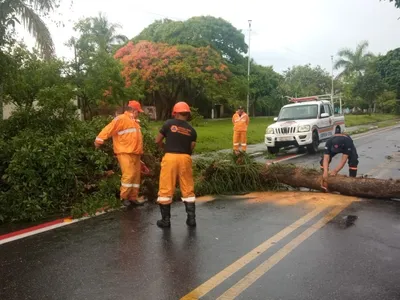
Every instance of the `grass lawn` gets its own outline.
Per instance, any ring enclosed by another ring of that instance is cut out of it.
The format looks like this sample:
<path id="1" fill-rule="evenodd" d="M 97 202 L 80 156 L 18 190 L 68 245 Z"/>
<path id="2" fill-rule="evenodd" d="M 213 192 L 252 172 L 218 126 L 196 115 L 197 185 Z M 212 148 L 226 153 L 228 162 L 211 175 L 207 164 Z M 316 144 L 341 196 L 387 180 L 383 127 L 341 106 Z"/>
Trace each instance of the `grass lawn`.
<path id="1" fill-rule="evenodd" d="M 396 119 L 400 118 L 400 116 L 399 115 L 379 114 L 374 114 L 370 116 L 368 115 L 346 115 L 345 118 L 345 126 L 348 127 L 360 125 L 370 124 L 378 122 Z"/>
<path id="2" fill-rule="evenodd" d="M 232 148 L 233 125 L 231 119 L 224 119 L 220 120 L 205 120 L 203 124 L 195 128 L 198 135 L 198 142 L 196 146 L 196 154 L 207 152 L 211 152 L 219 150 Z M 263 142 L 265 131 L 268 125 L 273 124 L 273 117 L 259 117 L 255 118 L 251 118 L 248 130 L 248 144 L 254 144 Z M 151 124 L 155 132 L 163 125 L 159 122 L 155 122 Z"/>
<path id="3" fill-rule="evenodd" d="M 233 128 L 231 119 L 225 119 L 221 120 L 205 120 L 203 124 L 195 128 L 198 134 L 198 142 L 196 146 L 196 154 L 232 148 L 232 142 Z M 258 117 L 256 118 L 251 118 L 248 130 L 248 144 L 253 144 L 262 143 L 264 140 L 264 136 L 267 126 L 273 123 L 273 117 Z M 392 115 L 376 114 L 371 116 L 365 115 L 345 115 L 345 121 L 346 127 L 375 123 L 376 122 L 391 120 L 398 118 L 400 116 Z M 156 134 L 163 123 L 161 122 L 152 122 L 151 126 Z"/>

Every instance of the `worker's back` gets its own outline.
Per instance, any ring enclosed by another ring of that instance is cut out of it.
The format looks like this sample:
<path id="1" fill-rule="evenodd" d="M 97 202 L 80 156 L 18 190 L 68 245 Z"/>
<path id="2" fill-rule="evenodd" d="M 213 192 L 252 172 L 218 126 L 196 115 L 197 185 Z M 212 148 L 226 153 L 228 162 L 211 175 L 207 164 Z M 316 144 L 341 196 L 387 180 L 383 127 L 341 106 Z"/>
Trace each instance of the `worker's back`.
<path id="1" fill-rule="evenodd" d="M 142 137 L 141 128 L 138 122 L 137 123 L 130 112 L 126 112 L 118 116 L 103 129 L 97 137 L 96 140 L 101 143 L 109 137 L 111 136 L 113 140 L 113 148 L 115 154 L 125 153 L 130 154 L 143 154 L 143 142 Z"/>
<path id="2" fill-rule="evenodd" d="M 164 149 L 165 153 L 176 153 L 187 154 L 191 155 L 192 153 L 191 147 L 193 142 L 197 139 L 197 134 L 195 130 L 187 121 L 176 119 L 170 119 L 165 122 L 160 132 L 165 136 L 166 140 Z"/>

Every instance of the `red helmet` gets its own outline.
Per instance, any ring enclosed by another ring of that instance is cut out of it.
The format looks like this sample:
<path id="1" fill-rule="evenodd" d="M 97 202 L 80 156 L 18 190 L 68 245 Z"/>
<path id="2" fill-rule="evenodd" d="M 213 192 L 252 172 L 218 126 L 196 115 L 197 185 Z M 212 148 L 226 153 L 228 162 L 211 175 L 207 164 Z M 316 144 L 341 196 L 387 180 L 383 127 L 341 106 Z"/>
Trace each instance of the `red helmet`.
<path id="1" fill-rule="evenodd" d="M 141 105 L 138 101 L 134 100 L 130 100 L 132 101 L 129 101 L 128 106 L 133 108 L 139 111 L 139 112 L 143 112 L 142 107 L 141 109 Z"/>
<path id="2" fill-rule="evenodd" d="M 186 112 L 191 113 L 189 105 L 185 102 L 179 102 L 175 104 L 173 108 L 172 115 L 174 115 L 178 113 L 182 113 Z"/>

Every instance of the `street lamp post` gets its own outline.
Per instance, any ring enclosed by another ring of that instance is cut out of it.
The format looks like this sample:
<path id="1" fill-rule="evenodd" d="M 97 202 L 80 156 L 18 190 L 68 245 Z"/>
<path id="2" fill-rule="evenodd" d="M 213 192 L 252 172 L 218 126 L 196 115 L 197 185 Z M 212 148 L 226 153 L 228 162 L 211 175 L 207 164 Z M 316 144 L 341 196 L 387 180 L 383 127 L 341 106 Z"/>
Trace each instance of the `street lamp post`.
<path id="1" fill-rule="evenodd" d="M 252 20 L 248 20 L 249 25 L 249 29 L 248 46 L 248 81 L 247 98 L 247 111 L 245 111 L 249 114 L 250 113 L 249 110 L 250 86 L 250 63 L 251 59 L 250 56 L 250 52 L 251 30 L 251 26 Z"/>

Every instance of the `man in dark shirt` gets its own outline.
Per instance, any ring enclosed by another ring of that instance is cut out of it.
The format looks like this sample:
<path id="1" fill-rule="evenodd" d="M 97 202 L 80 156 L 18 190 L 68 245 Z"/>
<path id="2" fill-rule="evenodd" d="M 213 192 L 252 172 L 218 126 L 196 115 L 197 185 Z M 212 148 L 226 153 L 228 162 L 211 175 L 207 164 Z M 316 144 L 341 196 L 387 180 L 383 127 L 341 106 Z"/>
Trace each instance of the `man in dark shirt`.
<path id="1" fill-rule="evenodd" d="M 160 206 L 162 219 L 157 221 L 157 226 L 164 228 L 170 227 L 170 212 L 172 200 L 175 191 L 177 178 L 178 179 L 182 195 L 182 200 L 185 204 L 187 215 L 186 225 L 196 227 L 195 212 L 195 201 L 194 184 L 192 170 L 192 162 L 191 155 L 195 146 L 197 138 L 197 134 L 195 130 L 187 121 L 190 116 L 190 108 L 188 104 L 184 102 L 179 102 L 174 105 L 173 112 L 174 119 L 167 120 L 162 127 L 156 139 L 156 143 L 164 150 L 165 154 L 162 160 L 160 176 L 158 197 L 157 201 Z M 165 145 L 163 141 L 165 138 Z"/>
<path id="2" fill-rule="evenodd" d="M 342 152 L 342 158 L 339 164 L 335 169 L 330 172 L 330 176 L 334 176 L 338 174 L 348 160 L 349 170 L 349 177 L 357 177 L 358 158 L 358 154 L 353 141 L 349 135 L 343 134 L 336 134 L 326 142 L 325 149 L 323 157 L 320 162 L 321 167 L 323 170 L 323 175 L 322 186 L 327 190 L 327 181 L 328 177 L 329 165 L 333 157 L 338 154 Z"/>

